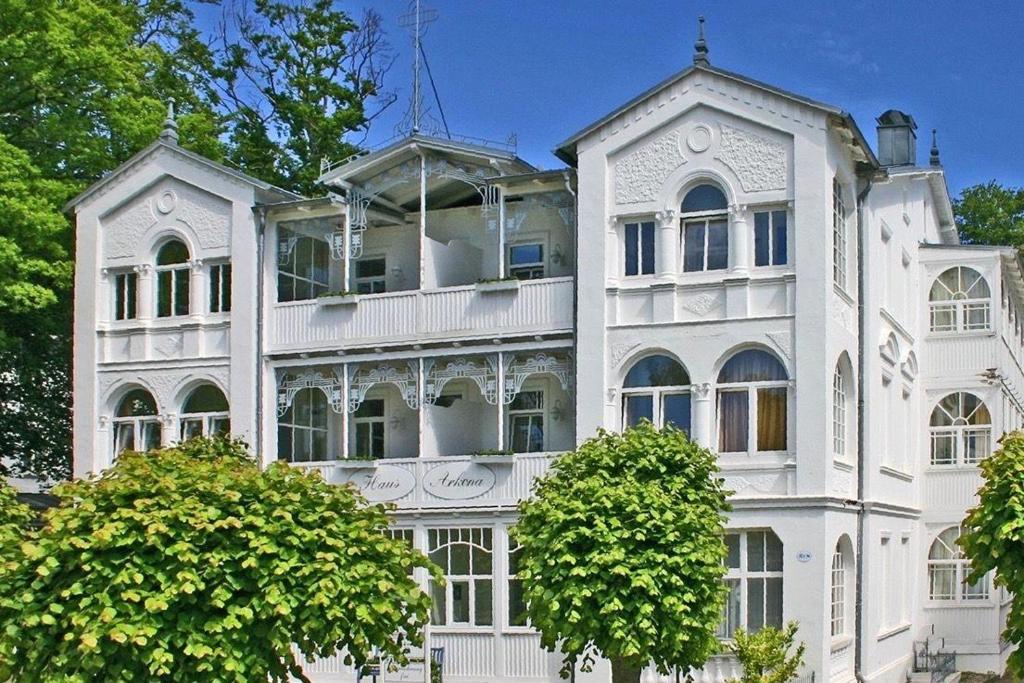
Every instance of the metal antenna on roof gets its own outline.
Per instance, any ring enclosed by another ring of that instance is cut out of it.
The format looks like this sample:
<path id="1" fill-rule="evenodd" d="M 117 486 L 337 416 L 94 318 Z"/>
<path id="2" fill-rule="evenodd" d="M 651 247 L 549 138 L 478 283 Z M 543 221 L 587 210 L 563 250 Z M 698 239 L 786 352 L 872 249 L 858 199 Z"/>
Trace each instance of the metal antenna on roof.
<path id="1" fill-rule="evenodd" d="M 408 12 L 400 16 L 399 21 L 400 25 L 409 29 L 412 35 L 414 59 L 413 68 L 413 93 L 409 110 L 399 127 L 410 131 L 414 134 L 420 132 L 424 115 L 426 111 L 423 102 L 421 82 L 421 64 L 423 60 L 422 41 L 427 25 L 437 20 L 438 14 L 436 10 L 422 7 L 421 0 L 411 0 Z"/>
<path id="2" fill-rule="evenodd" d="M 939 151 L 937 144 L 937 134 L 936 129 L 932 128 L 932 143 L 930 153 L 930 165 L 936 167 L 941 166 Z"/>
<path id="3" fill-rule="evenodd" d="M 710 66 L 708 55 L 709 51 L 705 37 L 704 28 L 705 19 L 703 15 L 698 17 L 699 27 L 699 33 L 698 38 L 694 45 L 695 52 L 693 58 L 694 65 L 701 66 Z"/>

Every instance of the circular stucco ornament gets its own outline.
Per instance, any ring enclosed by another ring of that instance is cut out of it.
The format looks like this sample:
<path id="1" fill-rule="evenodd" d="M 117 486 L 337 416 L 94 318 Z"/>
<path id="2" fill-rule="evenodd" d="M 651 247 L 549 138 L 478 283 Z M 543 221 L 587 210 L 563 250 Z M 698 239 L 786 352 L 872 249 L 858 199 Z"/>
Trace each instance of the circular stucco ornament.
<path id="1" fill-rule="evenodd" d="M 176 194 L 171 190 L 164 190 L 156 200 L 156 207 L 161 213 L 166 214 L 170 213 L 174 209 L 177 199 Z"/>
<path id="2" fill-rule="evenodd" d="M 712 140 L 712 131 L 706 126 L 701 124 L 694 127 L 686 137 L 686 141 L 687 145 L 691 151 L 698 153 L 706 151 L 710 147 Z"/>

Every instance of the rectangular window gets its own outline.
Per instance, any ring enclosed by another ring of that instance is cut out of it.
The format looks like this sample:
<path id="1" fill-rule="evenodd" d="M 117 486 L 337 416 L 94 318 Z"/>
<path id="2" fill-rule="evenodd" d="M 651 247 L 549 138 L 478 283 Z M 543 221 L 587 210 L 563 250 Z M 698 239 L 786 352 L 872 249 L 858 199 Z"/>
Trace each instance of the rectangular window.
<path id="1" fill-rule="evenodd" d="M 641 395 L 629 395 L 625 397 L 625 427 L 630 427 L 638 425 L 642 419 L 654 422 L 654 407 L 653 396 L 649 394 Z"/>
<path id="2" fill-rule="evenodd" d="M 736 628 L 742 627 L 752 634 L 766 626 L 780 627 L 783 622 L 783 544 L 771 530 L 726 534 L 725 540 L 727 549 L 725 583 L 729 591 L 718 632 L 719 637 L 725 639 L 731 638 Z"/>
<path id="3" fill-rule="evenodd" d="M 429 592 L 432 598 L 431 623 L 437 625 L 493 626 L 493 530 L 489 528 L 441 528 L 428 530 L 428 553 L 430 560 L 439 566 L 446 580 L 444 585 L 431 580 Z"/>
<path id="4" fill-rule="evenodd" d="M 386 291 L 386 259 L 382 257 L 361 259 L 355 262 L 355 291 L 361 294 L 369 294 L 382 293 Z"/>
<path id="5" fill-rule="evenodd" d="M 625 228 L 625 273 L 628 277 L 643 274 L 653 274 L 655 270 L 655 222 L 644 222 L 642 223 L 626 223 Z"/>
<path id="6" fill-rule="evenodd" d="M 385 458 L 385 409 L 383 400 L 377 399 L 375 400 L 365 400 L 353 414 L 353 419 L 355 427 L 355 455 L 361 458 Z"/>
<path id="7" fill-rule="evenodd" d="M 523 391 L 517 395 L 509 406 L 509 441 L 512 451 L 517 453 L 534 452 L 542 452 L 544 448 L 544 393 L 540 391 Z"/>
<path id="8" fill-rule="evenodd" d="M 749 425 L 749 401 L 747 389 L 728 391 L 719 391 L 718 398 L 719 426 L 719 452 L 744 452 L 748 450 Z"/>
<path id="9" fill-rule="evenodd" d="M 787 263 L 787 212 L 783 210 L 766 212 L 758 212 L 754 213 L 755 225 L 755 266 L 783 265 Z"/>
<path id="10" fill-rule="evenodd" d="M 541 279 L 545 277 L 544 267 L 543 244 L 521 244 L 509 246 L 509 276 L 522 280 Z"/>
<path id="11" fill-rule="evenodd" d="M 683 238 L 683 259 L 685 272 L 693 272 L 725 269 L 728 265 L 728 221 L 719 219 L 708 219 L 688 222 L 684 225 Z"/>
<path id="12" fill-rule="evenodd" d="M 518 578 L 518 565 L 521 548 L 518 544 L 509 549 L 508 560 L 508 625 L 524 627 L 529 625 L 527 615 L 526 606 L 521 579 Z"/>
<path id="13" fill-rule="evenodd" d="M 757 393 L 757 450 L 761 452 L 768 451 L 784 451 L 787 447 L 787 389 L 783 387 L 773 387 L 769 388 L 758 388 Z"/>
<path id="14" fill-rule="evenodd" d="M 303 234 L 286 227 L 290 224 L 303 224 L 307 221 L 290 221 L 278 225 L 278 301 L 283 302 L 313 299 L 329 290 L 329 279 L 330 249 L 326 241 Z M 329 223 L 317 221 L 316 229 L 326 231 L 330 228 Z"/>
<path id="15" fill-rule="evenodd" d="M 133 272 L 118 274 L 115 279 L 114 319 L 119 320 L 135 319 L 137 315 L 137 274 Z"/>
<path id="16" fill-rule="evenodd" d="M 231 264 L 219 264 L 211 266 L 210 271 L 210 299 L 209 304 L 211 313 L 228 312 L 231 310 Z"/>
<path id="17" fill-rule="evenodd" d="M 837 178 L 833 178 L 833 264 L 834 284 L 843 291 L 847 290 L 847 245 L 846 212 L 842 189 Z"/>
<path id="18" fill-rule="evenodd" d="M 189 296 L 190 268 L 186 267 L 170 268 L 157 271 L 157 317 L 185 316 L 189 314 Z"/>

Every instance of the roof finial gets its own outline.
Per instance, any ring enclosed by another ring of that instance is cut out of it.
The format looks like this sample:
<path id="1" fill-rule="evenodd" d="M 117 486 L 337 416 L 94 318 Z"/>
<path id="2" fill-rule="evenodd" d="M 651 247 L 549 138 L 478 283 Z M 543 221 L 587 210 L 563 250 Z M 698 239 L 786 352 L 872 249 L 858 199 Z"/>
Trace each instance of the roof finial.
<path id="1" fill-rule="evenodd" d="M 167 116 L 164 122 L 160 138 L 176 145 L 179 138 L 178 131 L 178 126 L 175 119 L 175 112 L 174 108 L 175 102 L 174 98 L 169 98 L 167 109 Z"/>
<path id="2" fill-rule="evenodd" d="M 705 19 L 703 15 L 698 17 L 699 27 L 699 33 L 698 38 L 694 45 L 695 50 L 693 60 L 694 65 L 701 66 L 710 66 L 708 55 L 709 50 L 705 39 L 704 28 Z"/>
<path id="3" fill-rule="evenodd" d="M 939 151 L 937 144 L 937 138 L 936 129 L 933 128 L 932 133 L 932 143 L 930 151 L 930 166 L 941 166 Z"/>

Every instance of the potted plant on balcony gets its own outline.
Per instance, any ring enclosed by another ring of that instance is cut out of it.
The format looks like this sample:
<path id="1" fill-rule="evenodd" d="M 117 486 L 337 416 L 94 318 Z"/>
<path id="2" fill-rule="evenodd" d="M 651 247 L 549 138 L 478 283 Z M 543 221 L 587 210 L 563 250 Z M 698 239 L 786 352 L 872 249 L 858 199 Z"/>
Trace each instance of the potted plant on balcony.
<path id="1" fill-rule="evenodd" d="M 360 295 L 356 292 L 347 290 L 333 290 L 322 293 L 316 299 L 317 306 L 337 306 L 354 305 L 358 303 Z"/>
<path id="2" fill-rule="evenodd" d="M 518 291 L 520 284 L 520 280 L 512 276 L 507 276 L 502 278 L 490 278 L 478 280 L 475 286 L 476 290 L 481 293 L 510 292 Z"/>
<path id="3" fill-rule="evenodd" d="M 497 465 L 512 464 L 515 458 L 513 451 L 506 449 L 487 449 L 477 451 L 471 454 L 470 458 L 471 462 L 490 465 Z"/>

